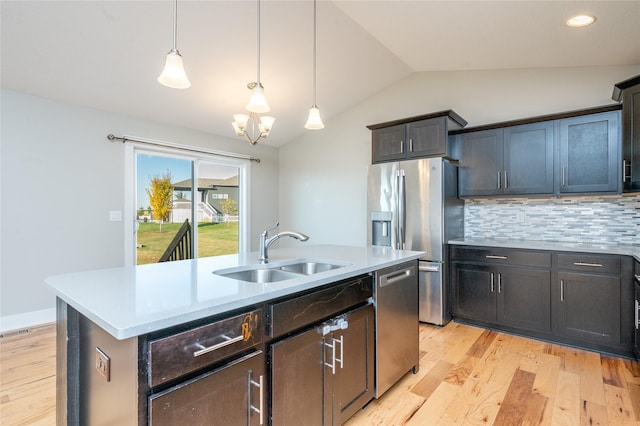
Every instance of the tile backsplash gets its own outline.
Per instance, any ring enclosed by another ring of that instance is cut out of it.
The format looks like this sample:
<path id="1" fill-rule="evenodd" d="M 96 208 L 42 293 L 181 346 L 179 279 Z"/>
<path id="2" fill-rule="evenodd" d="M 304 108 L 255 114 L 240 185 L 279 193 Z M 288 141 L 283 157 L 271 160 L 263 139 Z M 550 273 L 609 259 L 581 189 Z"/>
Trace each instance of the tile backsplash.
<path id="1" fill-rule="evenodd" d="M 559 242 L 614 243 L 640 246 L 640 195 L 626 196 L 603 196 L 564 197 L 558 198 L 516 198 L 494 199 L 467 199 L 464 206 L 465 220 L 465 238 L 478 238 L 553 241 Z"/>

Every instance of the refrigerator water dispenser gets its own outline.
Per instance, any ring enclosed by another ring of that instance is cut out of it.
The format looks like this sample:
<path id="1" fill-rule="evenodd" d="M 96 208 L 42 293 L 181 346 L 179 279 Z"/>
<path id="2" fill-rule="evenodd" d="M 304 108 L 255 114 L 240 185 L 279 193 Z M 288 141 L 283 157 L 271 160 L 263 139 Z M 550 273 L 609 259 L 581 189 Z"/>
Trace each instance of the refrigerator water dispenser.
<path id="1" fill-rule="evenodd" d="M 371 211 L 372 245 L 377 246 L 391 246 L 391 230 L 392 212 L 388 211 Z"/>

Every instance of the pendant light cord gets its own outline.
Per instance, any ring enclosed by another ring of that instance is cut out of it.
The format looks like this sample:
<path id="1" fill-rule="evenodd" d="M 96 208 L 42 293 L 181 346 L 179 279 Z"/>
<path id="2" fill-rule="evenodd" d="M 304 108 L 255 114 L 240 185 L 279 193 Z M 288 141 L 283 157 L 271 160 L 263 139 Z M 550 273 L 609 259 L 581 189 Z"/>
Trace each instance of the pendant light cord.
<path id="1" fill-rule="evenodd" d="M 257 0 L 257 85 L 260 86 L 260 31 L 260 0 Z"/>
<path id="2" fill-rule="evenodd" d="M 173 33 L 173 50 L 177 52 L 177 0 L 174 0 L 174 12 Z"/>
<path id="3" fill-rule="evenodd" d="M 314 32 L 313 39 L 314 48 L 313 59 L 313 88 L 314 86 L 313 101 L 314 105 L 313 106 L 317 108 L 317 76 L 316 78 L 317 70 L 316 57 L 317 45 L 316 36 L 317 38 L 316 20 L 317 22 L 316 13 L 316 0 L 313 1 L 314 8 L 314 23 L 313 28 Z"/>

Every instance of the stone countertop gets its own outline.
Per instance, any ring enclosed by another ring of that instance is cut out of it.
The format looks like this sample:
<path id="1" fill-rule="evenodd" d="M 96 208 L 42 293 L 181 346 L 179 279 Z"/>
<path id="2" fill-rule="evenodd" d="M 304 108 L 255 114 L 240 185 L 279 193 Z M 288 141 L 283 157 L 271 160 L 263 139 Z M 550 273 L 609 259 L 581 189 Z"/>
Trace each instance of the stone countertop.
<path id="1" fill-rule="evenodd" d="M 624 255 L 633 256 L 636 260 L 640 262 L 640 246 L 612 244 L 577 243 L 527 240 L 489 239 L 469 238 L 449 240 L 448 244 L 457 245 L 482 246 L 489 247 L 497 247 L 519 249 L 528 249 L 575 252 Z"/>
<path id="2" fill-rule="evenodd" d="M 252 305 L 380 269 L 407 261 L 419 259 L 425 253 L 380 247 L 355 247 L 328 245 L 315 246 L 301 245 L 294 248 L 273 249 L 269 250 L 269 264 L 274 266 L 296 259 L 336 263 L 344 266 L 328 271 L 277 282 L 263 284 L 246 282 L 220 276 L 212 273 L 217 270 L 257 265 L 258 253 L 254 252 L 243 254 L 220 256 L 197 259 L 65 274 L 44 279 L 59 298 L 98 325 L 117 339 L 126 339 L 180 324 Z"/>

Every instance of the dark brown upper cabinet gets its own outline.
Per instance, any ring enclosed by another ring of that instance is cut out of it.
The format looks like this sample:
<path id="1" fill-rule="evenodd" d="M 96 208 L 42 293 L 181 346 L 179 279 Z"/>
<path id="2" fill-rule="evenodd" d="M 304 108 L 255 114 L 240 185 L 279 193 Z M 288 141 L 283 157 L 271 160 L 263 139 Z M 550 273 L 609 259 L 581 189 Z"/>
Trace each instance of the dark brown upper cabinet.
<path id="1" fill-rule="evenodd" d="M 448 157 L 453 157 L 450 147 L 448 134 L 450 130 L 459 129 L 465 126 L 467 122 L 452 110 L 448 110 L 439 112 L 367 126 L 372 132 L 372 163 L 404 160 L 417 158 L 443 156 Z"/>
<path id="2" fill-rule="evenodd" d="M 622 170 L 623 192 L 640 192 L 640 75 L 615 84 L 612 98 L 618 102 L 622 102 Z"/>

